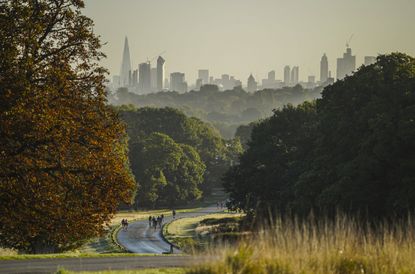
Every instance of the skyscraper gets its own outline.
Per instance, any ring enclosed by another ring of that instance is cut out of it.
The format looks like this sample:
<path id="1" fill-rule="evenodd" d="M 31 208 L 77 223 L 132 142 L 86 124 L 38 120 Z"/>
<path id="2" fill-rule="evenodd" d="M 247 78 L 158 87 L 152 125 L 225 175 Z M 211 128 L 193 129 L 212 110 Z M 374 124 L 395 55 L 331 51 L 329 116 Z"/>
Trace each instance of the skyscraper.
<path id="1" fill-rule="evenodd" d="M 199 77 L 196 81 L 196 82 L 195 86 L 196 90 L 200 90 L 200 88 L 201 88 L 203 84 L 203 80 L 200 78 Z"/>
<path id="2" fill-rule="evenodd" d="M 187 92 L 187 84 L 185 81 L 185 73 L 175 72 L 170 74 L 170 90 L 180 92 L 182 93 Z"/>
<path id="3" fill-rule="evenodd" d="M 202 79 L 202 84 L 204 85 L 209 84 L 209 70 L 205 69 L 200 69 L 198 72 L 198 78 L 201 79 Z"/>
<path id="4" fill-rule="evenodd" d="M 291 71 L 291 77 L 290 79 L 291 85 L 297 85 L 299 82 L 299 68 L 298 66 L 294 66 Z"/>
<path id="5" fill-rule="evenodd" d="M 349 75 L 355 70 L 356 66 L 356 56 L 354 56 L 353 57 L 351 48 L 347 47 L 346 52 L 344 53 L 342 58 L 338 58 L 337 61 L 337 73 L 336 75 L 338 80 L 342 79 L 347 75 Z"/>
<path id="6" fill-rule="evenodd" d="M 157 91 L 159 91 L 163 90 L 163 81 L 165 77 L 165 61 L 160 55 L 157 60 Z"/>
<path id="7" fill-rule="evenodd" d="M 130 80 L 131 62 L 129 48 L 128 39 L 129 38 L 125 37 L 125 41 L 124 46 L 122 61 L 120 72 L 120 86 L 123 87 L 127 87 L 129 84 Z"/>
<path id="8" fill-rule="evenodd" d="M 139 66 L 139 88 L 141 93 L 149 93 L 151 90 L 151 70 L 150 63 L 141 63 Z"/>
<path id="9" fill-rule="evenodd" d="M 320 81 L 321 83 L 325 83 L 327 81 L 328 77 L 328 60 L 326 54 L 324 54 L 321 59 L 320 66 Z"/>
<path id="10" fill-rule="evenodd" d="M 268 78 L 266 79 L 262 79 L 262 88 L 265 89 L 270 89 L 275 88 L 277 83 L 276 78 L 276 74 L 274 70 L 269 72 L 268 73 Z"/>
<path id="11" fill-rule="evenodd" d="M 272 71 L 268 72 L 268 80 L 271 81 L 275 81 L 276 79 L 276 73 L 273 69 Z"/>
<path id="12" fill-rule="evenodd" d="M 285 86 L 289 86 L 290 84 L 290 65 L 289 67 L 288 65 L 284 67 L 284 84 Z"/>
<path id="13" fill-rule="evenodd" d="M 157 90 L 157 68 L 151 68 L 150 74 L 151 76 L 151 89 L 152 91 Z"/>
<path id="14" fill-rule="evenodd" d="M 252 74 L 251 74 L 248 79 L 247 84 L 247 88 L 248 92 L 255 92 L 257 89 L 257 81 L 256 83 L 255 79 Z"/>
<path id="15" fill-rule="evenodd" d="M 132 74 L 132 78 L 130 79 L 132 79 L 131 84 L 132 87 L 136 87 L 138 84 L 138 70 L 134 70 Z"/>

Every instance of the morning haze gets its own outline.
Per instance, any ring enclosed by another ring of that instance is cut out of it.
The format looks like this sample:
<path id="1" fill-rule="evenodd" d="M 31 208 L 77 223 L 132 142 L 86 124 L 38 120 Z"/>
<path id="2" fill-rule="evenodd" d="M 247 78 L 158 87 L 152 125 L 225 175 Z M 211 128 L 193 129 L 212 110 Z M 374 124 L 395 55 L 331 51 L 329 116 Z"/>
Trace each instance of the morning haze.
<path id="1" fill-rule="evenodd" d="M 346 41 L 354 34 L 350 45 L 357 57 L 357 66 L 363 63 L 363 57 L 398 51 L 415 54 L 415 36 L 411 35 L 414 22 L 415 0 L 365 0 L 361 1 L 319 0 L 297 0 L 293 1 L 269 0 L 244 1 L 238 0 L 199 0 L 195 1 L 185 0 L 87 0 L 85 13 L 95 21 L 95 30 L 107 44 L 104 49 L 109 58 L 102 62 L 110 71 L 112 75 L 119 74 L 123 47 L 124 37 L 128 35 L 133 68 L 164 51 L 167 73 L 178 71 L 185 72 L 187 81 L 194 83 L 197 77 L 197 70 L 201 68 L 209 69 L 211 74 L 217 76 L 228 73 L 245 82 L 251 72 L 258 79 L 265 77 L 268 71 L 276 70 L 277 78 L 281 79 L 284 65 L 300 65 L 300 80 L 305 80 L 308 75 L 319 76 L 319 61 L 324 52 L 328 55 L 329 70 L 336 72 L 336 59 L 344 54 Z"/>
<path id="2" fill-rule="evenodd" d="M 327 274 L 386 273 L 390 274 L 415 273 L 415 51 L 414 22 L 415 0 L 20 0 L 0 0 L 0 273 L 108 273 L 223 274 L 314 273 Z"/>

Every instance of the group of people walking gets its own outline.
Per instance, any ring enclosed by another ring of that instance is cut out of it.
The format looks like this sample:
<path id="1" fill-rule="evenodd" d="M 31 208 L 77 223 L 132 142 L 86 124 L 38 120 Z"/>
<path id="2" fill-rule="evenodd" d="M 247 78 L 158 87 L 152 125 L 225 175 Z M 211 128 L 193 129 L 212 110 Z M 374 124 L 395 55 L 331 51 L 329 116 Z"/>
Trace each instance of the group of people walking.
<path id="1" fill-rule="evenodd" d="M 162 213 L 161 215 L 156 217 L 154 216 L 149 216 L 149 227 L 153 227 L 156 231 L 157 227 L 161 228 L 162 227 L 163 219 L 164 221 L 164 216 Z"/>
<path id="2" fill-rule="evenodd" d="M 121 223 L 122 227 L 123 230 L 126 231 L 128 230 L 128 220 L 126 219 L 122 219 Z"/>
<path id="3" fill-rule="evenodd" d="M 161 216 L 149 216 L 148 220 L 149 222 L 149 227 L 154 229 L 155 230 L 158 228 L 162 228 L 162 226 L 164 219 L 164 214 L 159 215 Z M 123 230 L 126 231 L 128 230 L 128 220 L 126 219 L 122 219 L 121 223 L 122 227 Z M 173 219 L 175 219 L 176 215 L 176 211 L 174 209 L 172 212 Z"/>

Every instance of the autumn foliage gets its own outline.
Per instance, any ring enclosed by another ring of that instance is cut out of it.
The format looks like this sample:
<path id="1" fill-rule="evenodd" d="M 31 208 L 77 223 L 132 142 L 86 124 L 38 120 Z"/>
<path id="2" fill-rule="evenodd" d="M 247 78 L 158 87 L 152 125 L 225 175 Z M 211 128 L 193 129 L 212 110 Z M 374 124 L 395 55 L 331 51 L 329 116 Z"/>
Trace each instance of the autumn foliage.
<path id="1" fill-rule="evenodd" d="M 0 1 L 0 245 L 34 253 L 63 251 L 74 247 L 101 232 L 120 202 L 129 202 L 134 193 L 136 184 L 129 170 L 125 129 L 114 112 L 106 104 L 106 93 L 104 88 L 105 70 L 97 64 L 104 56 L 100 51 L 101 43 L 92 30 L 93 22 L 81 14 L 83 0 L 22 0 L 22 1 Z"/>

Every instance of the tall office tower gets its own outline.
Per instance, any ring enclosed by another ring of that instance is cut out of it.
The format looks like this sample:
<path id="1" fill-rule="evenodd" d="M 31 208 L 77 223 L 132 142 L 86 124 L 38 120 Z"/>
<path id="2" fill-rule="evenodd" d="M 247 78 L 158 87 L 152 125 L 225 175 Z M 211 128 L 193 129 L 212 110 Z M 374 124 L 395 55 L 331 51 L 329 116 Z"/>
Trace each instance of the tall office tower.
<path id="1" fill-rule="evenodd" d="M 159 91 L 163 90 L 163 81 L 165 77 L 165 61 L 160 55 L 157 60 L 157 91 Z"/>
<path id="2" fill-rule="evenodd" d="M 327 81 L 328 77 L 328 60 L 326 54 L 324 54 L 321 59 L 320 66 L 320 82 L 323 83 Z"/>
<path id="3" fill-rule="evenodd" d="M 201 88 L 203 84 L 203 80 L 200 78 L 196 80 L 196 85 L 195 86 L 196 90 L 200 90 L 200 88 Z"/>
<path id="4" fill-rule="evenodd" d="M 203 80 L 203 85 L 209 84 L 209 70 L 205 69 L 200 69 L 198 72 L 198 78 Z"/>
<path id="5" fill-rule="evenodd" d="M 284 84 L 285 86 L 289 86 L 290 84 L 290 65 L 289 67 L 288 65 L 284 67 Z"/>
<path id="6" fill-rule="evenodd" d="M 349 75 L 355 70 L 356 66 L 356 56 L 354 56 L 353 57 L 351 48 L 347 47 L 346 52 L 344 53 L 342 58 L 338 58 L 337 61 L 337 71 L 336 75 L 338 80 L 342 79 L 347 75 Z"/>
<path id="7" fill-rule="evenodd" d="M 126 36 L 124 46 L 122 61 L 120 72 L 120 86 L 123 87 L 127 87 L 129 84 L 130 80 L 131 62 L 129 48 L 128 42 L 128 38 Z"/>
<path id="8" fill-rule="evenodd" d="M 265 89 L 270 89 L 275 88 L 276 84 L 276 75 L 275 71 L 270 71 L 268 74 L 268 78 L 262 80 L 262 88 Z"/>
<path id="9" fill-rule="evenodd" d="M 364 65 L 366 66 L 376 63 L 376 61 L 377 61 L 375 56 L 365 56 L 364 59 Z"/>
<path id="10" fill-rule="evenodd" d="M 170 74 L 170 90 L 180 92 L 182 93 L 187 92 L 187 84 L 185 81 L 185 73 L 175 72 Z"/>
<path id="11" fill-rule="evenodd" d="M 275 81 L 276 79 L 276 73 L 273 69 L 273 71 L 270 71 L 268 74 L 268 80 L 271 81 Z"/>
<path id="12" fill-rule="evenodd" d="M 151 70 L 150 63 L 146 62 L 148 63 L 141 63 L 139 66 L 139 89 L 141 93 L 149 93 L 151 90 Z"/>
<path id="13" fill-rule="evenodd" d="M 170 85 L 169 80 L 168 78 L 165 78 L 164 83 L 164 88 L 166 89 L 170 89 Z"/>
<path id="14" fill-rule="evenodd" d="M 157 90 L 157 68 L 151 68 L 150 74 L 151 76 L 151 89 L 152 91 Z"/>
<path id="15" fill-rule="evenodd" d="M 138 70 L 134 70 L 132 74 L 132 81 L 131 86 L 133 87 L 137 87 L 138 85 Z"/>
<path id="16" fill-rule="evenodd" d="M 233 89 L 234 85 L 234 81 L 231 81 L 230 76 L 227 74 L 223 74 L 221 77 L 221 83 L 223 87 L 223 90 L 229 90 Z"/>
<path id="17" fill-rule="evenodd" d="M 248 79 L 247 84 L 247 91 L 250 92 L 255 92 L 257 89 L 257 81 L 256 83 L 255 79 L 252 74 L 251 74 Z"/>
<path id="18" fill-rule="evenodd" d="M 291 71 L 291 76 L 290 81 L 292 85 L 297 85 L 299 82 L 299 68 L 298 66 L 294 66 Z"/>

